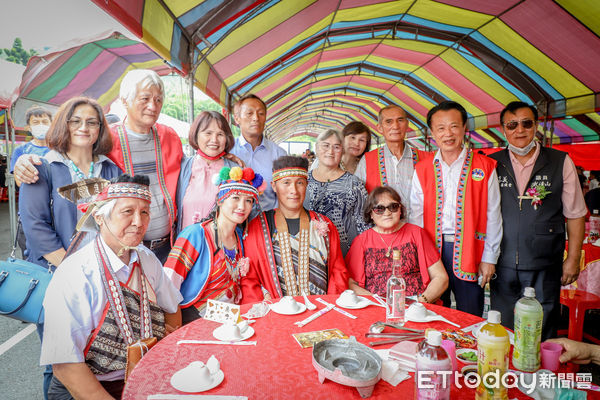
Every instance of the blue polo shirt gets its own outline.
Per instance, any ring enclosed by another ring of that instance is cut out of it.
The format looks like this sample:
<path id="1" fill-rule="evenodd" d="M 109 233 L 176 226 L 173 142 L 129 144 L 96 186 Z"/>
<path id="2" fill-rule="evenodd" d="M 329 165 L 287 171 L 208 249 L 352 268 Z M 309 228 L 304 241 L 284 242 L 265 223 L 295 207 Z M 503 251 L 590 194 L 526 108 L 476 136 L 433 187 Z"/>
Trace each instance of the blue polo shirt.
<path id="1" fill-rule="evenodd" d="M 271 187 L 273 161 L 282 156 L 287 155 L 286 151 L 280 147 L 274 142 L 264 137 L 260 145 L 253 150 L 251 145 L 241 134 L 235 141 L 235 144 L 231 152 L 241 159 L 247 167 L 251 168 L 257 173 L 261 174 L 267 183 L 267 187 L 264 193 L 260 196 L 259 200 L 260 206 L 263 211 L 273 209 L 277 207 L 277 198 L 275 193 Z"/>
<path id="2" fill-rule="evenodd" d="M 14 149 L 11 160 L 10 166 L 10 170 L 11 174 L 14 170 L 14 167 L 17 160 L 21 155 L 26 154 L 34 154 L 42 157 L 49 152 L 49 148 L 45 146 L 40 146 L 36 145 L 31 142 L 28 142 Z"/>

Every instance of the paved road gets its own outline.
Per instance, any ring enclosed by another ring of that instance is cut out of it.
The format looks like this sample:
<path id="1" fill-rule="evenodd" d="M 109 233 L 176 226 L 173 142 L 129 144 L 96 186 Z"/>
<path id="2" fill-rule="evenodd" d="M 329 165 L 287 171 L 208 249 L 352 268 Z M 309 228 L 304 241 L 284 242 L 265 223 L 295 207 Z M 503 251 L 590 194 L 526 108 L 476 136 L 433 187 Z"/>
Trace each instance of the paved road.
<path id="1" fill-rule="evenodd" d="M 43 368 L 39 366 L 40 342 L 36 332 L 30 325 L 0 315 L 0 397 L 4 400 L 19 400 L 42 399 L 42 376 Z M 0 203 L 0 260 L 5 260 L 10 253 L 12 242 L 10 236 L 9 211 L 8 203 Z M 11 347 L 10 339 L 21 332 L 28 335 L 19 342 Z"/>

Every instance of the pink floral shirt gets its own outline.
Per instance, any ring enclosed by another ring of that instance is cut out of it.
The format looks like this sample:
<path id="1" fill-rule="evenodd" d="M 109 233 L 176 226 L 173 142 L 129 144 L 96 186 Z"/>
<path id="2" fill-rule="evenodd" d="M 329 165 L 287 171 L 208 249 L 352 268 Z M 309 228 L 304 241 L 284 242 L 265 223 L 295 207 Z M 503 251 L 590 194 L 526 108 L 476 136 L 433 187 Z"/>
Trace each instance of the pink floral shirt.
<path id="1" fill-rule="evenodd" d="M 220 171 L 224 164 L 223 158 L 215 161 L 209 162 L 200 156 L 196 155 L 192 165 L 192 172 L 189 184 L 183 199 L 182 229 L 195 222 L 194 217 L 196 213 L 201 218 L 206 217 L 211 210 L 215 203 L 215 199 L 219 188 L 212 183 L 212 176 Z"/>

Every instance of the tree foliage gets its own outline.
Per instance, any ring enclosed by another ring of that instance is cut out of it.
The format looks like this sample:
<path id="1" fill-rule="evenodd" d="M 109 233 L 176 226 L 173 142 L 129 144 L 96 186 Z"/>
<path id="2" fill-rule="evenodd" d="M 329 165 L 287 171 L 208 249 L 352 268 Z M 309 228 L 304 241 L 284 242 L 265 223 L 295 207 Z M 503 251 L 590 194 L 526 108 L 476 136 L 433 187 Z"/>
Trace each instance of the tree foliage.
<path id="1" fill-rule="evenodd" d="M 3 48 L 3 52 L 4 52 L 6 56 L 6 60 L 15 63 L 19 64 L 26 65 L 30 57 L 34 55 L 39 54 L 33 49 L 25 50 L 23 47 L 22 42 L 20 38 L 15 38 L 13 45 L 11 49 Z"/>

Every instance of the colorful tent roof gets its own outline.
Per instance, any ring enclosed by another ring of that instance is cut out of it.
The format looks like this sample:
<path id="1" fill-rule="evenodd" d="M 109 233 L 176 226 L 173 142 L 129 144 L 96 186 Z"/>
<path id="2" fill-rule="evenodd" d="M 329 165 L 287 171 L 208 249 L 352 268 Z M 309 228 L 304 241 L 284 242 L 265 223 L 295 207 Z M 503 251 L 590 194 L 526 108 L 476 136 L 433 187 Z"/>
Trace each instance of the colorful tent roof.
<path id="1" fill-rule="evenodd" d="M 471 0 L 317 0 L 241 0 L 235 1 L 213 0 L 92 0 L 126 26 L 159 54 L 185 73 L 193 71 L 198 87 L 214 99 L 229 107 L 243 94 L 253 92 L 265 100 L 269 107 L 268 133 L 276 140 L 303 134 L 313 135 L 326 127 L 340 127 L 352 120 L 361 120 L 374 128 L 378 109 L 389 104 L 399 104 L 408 112 L 414 137 L 422 136 L 427 110 L 443 99 L 453 99 L 463 104 L 469 113 L 475 144 L 489 145 L 498 139 L 499 110 L 510 101 L 521 100 L 538 105 L 541 113 L 553 118 L 593 113 L 600 109 L 600 17 L 600 2 L 588 0 L 513 0 L 493 1 Z M 565 130 L 561 140 L 577 137 Z"/>
<path id="2" fill-rule="evenodd" d="M 32 103 L 43 103 L 56 106 L 75 96 L 86 96 L 94 98 L 104 107 L 108 107 L 118 96 L 121 78 L 131 69 L 143 68 L 152 69 L 161 75 L 169 74 L 174 69 L 145 44 L 128 38 L 117 32 L 107 33 L 90 39 L 82 39 L 68 44 L 62 49 L 32 57 L 29 61 L 19 87 L 19 97 L 16 102 L 16 112 L 12 112 L 16 125 L 22 127 L 23 107 L 18 107 L 19 103 L 28 105 Z"/>

